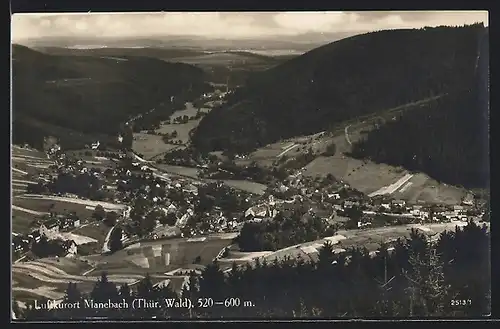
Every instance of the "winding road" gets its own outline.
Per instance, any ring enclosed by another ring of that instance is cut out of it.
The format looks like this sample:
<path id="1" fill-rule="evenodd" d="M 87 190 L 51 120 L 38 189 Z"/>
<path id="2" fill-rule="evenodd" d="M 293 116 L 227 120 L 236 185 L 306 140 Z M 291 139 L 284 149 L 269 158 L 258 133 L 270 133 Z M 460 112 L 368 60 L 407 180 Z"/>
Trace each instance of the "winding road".
<path id="1" fill-rule="evenodd" d="M 349 137 L 348 130 L 350 128 L 351 124 L 347 126 L 344 129 L 346 141 L 348 142 L 348 144 L 352 146 L 352 143 Z"/>

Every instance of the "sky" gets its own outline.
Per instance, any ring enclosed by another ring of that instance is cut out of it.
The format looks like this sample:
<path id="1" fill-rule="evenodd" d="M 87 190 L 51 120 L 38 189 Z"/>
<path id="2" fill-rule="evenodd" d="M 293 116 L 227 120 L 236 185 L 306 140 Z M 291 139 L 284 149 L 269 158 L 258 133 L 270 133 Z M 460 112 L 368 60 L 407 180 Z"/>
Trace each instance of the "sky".
<path id="1" fill-rule="evenodd" d="M 314 32 L 324 33 L 333 32 L 365 32 L 378 30 L 447 25 L 452 26 L 482 22 L 488 25 L 488 11 L 428 11 L 414 12 L 366 11 L 364 12 L 183 12 L 131 13 L 66 13 L 13 14 L 12 19 L 11 37 L 13 42 L 51 37 L 80 37 L 84 38 L 113 37 L 122 38 L 145 37 L 196 36 L 218 38 L 252 38 L 276 36 L 290 36 Z"/>

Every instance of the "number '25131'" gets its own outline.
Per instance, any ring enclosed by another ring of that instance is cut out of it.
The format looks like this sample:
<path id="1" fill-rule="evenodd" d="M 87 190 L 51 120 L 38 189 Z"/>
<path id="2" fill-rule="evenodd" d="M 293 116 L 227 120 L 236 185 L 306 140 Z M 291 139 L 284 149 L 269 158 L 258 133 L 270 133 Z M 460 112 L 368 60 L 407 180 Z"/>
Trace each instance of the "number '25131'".
<path id="1" fill-rule="evenodd" d="M 452 299 L 450 302 L 451 306 L 468 306 L 472 304 L 472 303 L 471 299 Z"/>

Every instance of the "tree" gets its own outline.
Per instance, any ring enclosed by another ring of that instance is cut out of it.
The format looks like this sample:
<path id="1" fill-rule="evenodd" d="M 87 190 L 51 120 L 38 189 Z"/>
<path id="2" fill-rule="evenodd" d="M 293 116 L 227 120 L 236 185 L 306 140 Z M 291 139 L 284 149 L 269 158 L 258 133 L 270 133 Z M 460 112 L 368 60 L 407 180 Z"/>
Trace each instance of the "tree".
<path id="1" fill-rule="evenodd" d="M 325 152 L 322 154 L 325 156 L 334 156 L 336 152 L 336 144 L 332 142 L 326 148 Z"/>
<path id="2" fill-rule="evenodd" d="M 109 239 L 109 248 L 111 252 L 115 252 L 123 248 L 122 240 L 122 229 L 119 227 L 114 227 Z"/>
<path id="3" fill-rule="evenodd" d="M 118 218 L 118 214 L 116 212 L 112 211 L 107 213 L 106 213 L 105 217 L 104 222 L 108 227 L 113 227 L 116 223 Z"/>
<path id="4" fill-rule="evenodd" d="M 156 226 L 157 212 L 154 211 L 147 214 L 140 223 L 140 229 L 143 234 L 151 233 L 154 229 Z"/>
<path id="5" fill-rule="evenodd" d="M 318 266 L 321 268 L 327 268 L 331 266 L 333 261 L 334 261 L 335 257 L 333 249 L 333 245 L 330 241 L 326 241 L 319 250 L 318 261 Z"/>
<path id="6" fill-rule="evenodd" d="M 105 217 L 106 216 L 106 212 L 102 205 L 100 205 L 98 204 L 95 208 L 94 212 L 93 213 L 92 217 L 98 221 L 102 221 Z"/>
<path id="7" fill-rule="evenodd" d="M 177 217 L 175 213 L 171 212 L 164 215 L 163 214 L 160 218 L 160 223 L 164 225 L 174 226 L 177 220 Z"/>
<path id="8" fill-rule="evenodd" d="M 107 274 L 106 272 L 102 272 L 100 277 L 95 284 L 93 289 L 90 294 L 90 298 L 95 302 L 105 302 L 109 300 L 113 301 L 117 301 L 119 297 L 118 291 L 116 285 L 108 280 Z M 104 316 L 111 317 L 117 313 L 117 309 L 91 309 L 95 315 L 100 316 Z"/>
<path id="9" fill-rule="evenodd" d="M 146 274 L 145 278 L 140 281 L 137 288 L 137 297 L 140 298 L 144 298 L 148 300 L 150 300 L 154 299 L 155 295 L 155 290 L 152 283 L 151 278 L 149 274 Z"/>
<path id="10" fill-rule="evenodd" d="M 79 303 L 82 308 L 83 306 L 83 298 L 82 294 L 77 287 L 77 283 L 73 283 L 69 282 L 63 300 L 66 303 Z M 72 319 L 77 319 L 81 318 L 82 312 L 81 308 L 76 308 L 74 309 L 64 309 L 62 310 L 67 318 Z"/>

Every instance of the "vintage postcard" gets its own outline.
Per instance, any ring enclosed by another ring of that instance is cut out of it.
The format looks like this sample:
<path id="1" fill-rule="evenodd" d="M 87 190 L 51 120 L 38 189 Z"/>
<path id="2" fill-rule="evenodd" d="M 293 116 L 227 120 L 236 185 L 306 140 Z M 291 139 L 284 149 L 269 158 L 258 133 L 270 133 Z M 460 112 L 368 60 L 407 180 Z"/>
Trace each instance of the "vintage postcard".
<path id="1" fill-rule="evenodd" d="M 487 11 L 454 11 L 398 12 L 367 11 L 361 12 L 205 12 L 13 14 L 12 19 L 12 116 L 11 181 L 12 319 L 18 321 L 103 320 L 278 319 L 332 319 L 479 318 L 491 314 L 489 200 L 489 32 Z"/>

